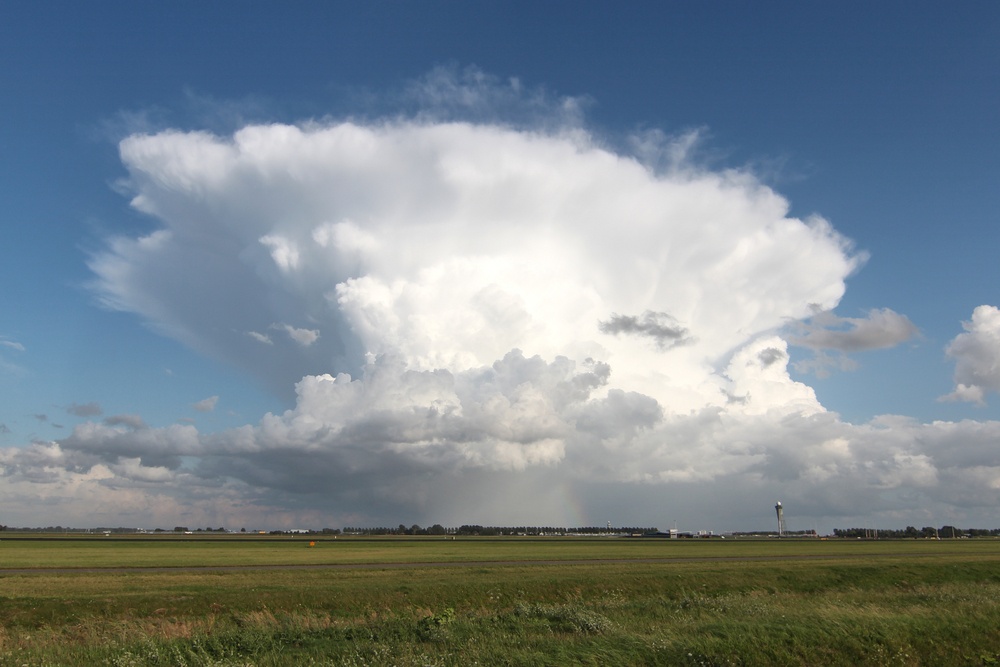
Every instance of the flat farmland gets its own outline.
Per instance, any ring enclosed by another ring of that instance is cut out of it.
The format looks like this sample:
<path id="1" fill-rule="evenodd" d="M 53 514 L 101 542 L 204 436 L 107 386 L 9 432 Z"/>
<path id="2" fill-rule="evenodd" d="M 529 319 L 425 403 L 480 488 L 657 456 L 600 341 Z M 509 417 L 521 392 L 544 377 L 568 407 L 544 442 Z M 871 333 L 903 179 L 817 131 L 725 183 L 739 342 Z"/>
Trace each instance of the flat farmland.
<path id="1" fill-rule="evenodd" d="M 0 539 L 0 665 L 422 665 L 683 664 L 882 665 L 998 664 L 1000 654 L 1000 540 L 897 541 L 584 539 L 580 538 L 336 539 L 310 541 L 303 537 L 200 539 L 196 536 L 159 538 Z"/>

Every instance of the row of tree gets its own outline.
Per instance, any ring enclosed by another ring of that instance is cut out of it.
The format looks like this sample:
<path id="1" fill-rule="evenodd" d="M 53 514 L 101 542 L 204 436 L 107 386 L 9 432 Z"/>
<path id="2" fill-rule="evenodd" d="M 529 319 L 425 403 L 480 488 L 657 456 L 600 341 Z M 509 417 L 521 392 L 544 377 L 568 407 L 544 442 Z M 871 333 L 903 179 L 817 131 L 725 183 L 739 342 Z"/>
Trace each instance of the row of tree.
<path id="1" fill-rule="evenodd" d="M 444 535 L 453 533 L 439 524 L 424 528 L 414 524 L 408 527 L 402 523 L 397 528 L 383 527 L 371 527 L 367 528 L 353 527 L 345 527 L 342 533 L 350 535 Z"/>
<path id="2" fill-rule="evenodd" d="M 884 529 L 862 528 L 834 529 L 833 533 L 836 537 L 849 538 L 867 538 L 871 539 L 902 538 L 918 539 L 923 538 L 947 538 L 1000 536 L 1000 529 L 980 529 L 972 528 L 964 529 L 949 525 L 945 525 L 939 528 L 931 527 L 925 527 L 918 529 L 913 526 L 908 526 L 904 529 Z"/>
<path id="3" fill-rule="evenodd" d="M 592 535 L 615 534 L 636 534 L 657 533 L 657 527 L 611 527 L 601 526 L 572 528 L 543 526 L 509 526 L 505 527 L 474 525 L 463 525 L 457 528 L 446 528 L 439 524 L 424 528 L 417 525 L 407 526 L 400 524 L 397 528 L 381 527 L 370 528 L 348 527 L 343 529 L 344 534 L 355 535 L 447 535 L 468 536 L 547 535 L 584 534 Z"/>

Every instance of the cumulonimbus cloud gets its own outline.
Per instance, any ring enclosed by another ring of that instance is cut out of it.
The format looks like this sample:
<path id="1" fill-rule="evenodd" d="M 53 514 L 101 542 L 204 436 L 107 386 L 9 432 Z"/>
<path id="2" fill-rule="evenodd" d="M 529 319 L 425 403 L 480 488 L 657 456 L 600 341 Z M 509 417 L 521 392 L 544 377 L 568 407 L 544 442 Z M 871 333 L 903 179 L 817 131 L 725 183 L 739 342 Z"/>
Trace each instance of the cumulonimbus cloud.
<path id="1" fill-rule="evenodd" d="M 143 237 L 114 239 L 107 251 L 91 258 L 97 292 L 106 305 L 140 314 L 160 331 L 254 373 L 277 392 L 287 392 L 304 375 L 326 372 L 359 374 L 369 355 L 398 354 L 413 368 L 458 371 L 490 363 L 516 348 L 548 358 L 600 359 L 614 364 L 616 378 L 642 391 L 680 383 L 690 390 L 680 410 L 724 400 L 724 380 L 712 372 L 725 355 L 757 335 L 809 314 L 809 303 L 832 309 L 844 291 L 844 280 L 859 264 L 847 241 L 822 219 L 799 220 L 787 216 L 788 202 L 744 172 L 710 172 L 676 164 L 661 174 L 631 155 L 614 153 L 581 129 L 542 132 L 457 122 L 435 123 L 402 119 L 364 124 L 347 120 L 322 124 L 247 126 L 228 137 L 175 131 L 128 137 L 121 145 L 137 209 L 157 219 L 163 227 Z M 685 355 L 672 354 L 671 382 L 664 383 L 658 355 L 682 342 Z M 277 328 L 287 333 L 291 346 L 261 332 Z M 309 321 L 309 328 L 273 323 Z"/>
<path id="2" fill-rule="evenodd" d="M 188 424 L 155 430 L 133 415 L 77 426 L 70 438 L 0 455 L 12 489 L 40 483 L 85 486 L 93 502 L 102 502 L 95 488 L 147 505 L 195 512 L 213 525 L 254 512 L 281 522 L 478 521 L 591 521 L 605 510 L 660 522 L 650 507 L 692 498 L 733 507 L 766 498 L 776 486 L 817 516 L 912 507 L 920 501 L 957 502 L 945 483 L 969 469 L 978 471 L 965 505 L 995 502 L 1000 463 L 986 447 L 947 458 L 954 437 L 984 443 L 999 430 L 995 424 L 921 425 L 899 418 L 852 426 L 825 410 L 810 387 L 789 377 L 787 341 L 776 334 L 790 322 L 814 318 L 794 342 L 819 350 L 855 351 L 895 345 L 916 332 L 907 318 L 884 308 L 857 319 L 813 316 L 834 310 L 864 257 L 824 219 L 792 217 L 786 200 L 745 170 L 709 170 L 686 159 L 695 135 L 674 142 L 655 132 L 636 139 L 631 152 L 613 149 L 564 110 L 530 126 L 457 119 L 455 108 L 480 109 L 491 98 L 489 81 L 456 82 L 439 72 L 415 90 L 438 105 L 466 91 L 445 120 L 423 113 L 378 119 L 247 125 L 229 135 L 172 130 L 129 136 L 119 144 L 134 208 L 157 222 L 153 232 L 110 239 L 105 250 L 90 257 L 94 291 L 106 306 L 136 314 L 162 333 L 241 369 L 289 401 L 290 409 L 239 428 L 204 435 Z M 956 358 L 973 358 L 964 344 L 953 344 Z M 530 118 L 548 98 L 532 96 Z M 499 97 L 522 94 L 513 83 Z"/>

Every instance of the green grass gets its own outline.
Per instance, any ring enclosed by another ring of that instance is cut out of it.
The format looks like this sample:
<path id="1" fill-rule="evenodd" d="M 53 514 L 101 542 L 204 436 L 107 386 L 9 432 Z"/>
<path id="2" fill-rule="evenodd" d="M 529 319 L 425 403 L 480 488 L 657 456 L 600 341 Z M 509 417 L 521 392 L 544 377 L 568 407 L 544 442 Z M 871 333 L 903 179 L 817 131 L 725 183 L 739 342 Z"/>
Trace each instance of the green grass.
<path id="1" fill-rule="evenodd" d="M 265 538 L 235 536 L 218 539 L 204 539 L 190 536 L 149 538 L 77 538 L 42 540 L 4 537 L 0 542 L 0 568 L 157 567 L 348 564 L 353 563 L 403 563 L 489 561 L 693 558 L 728 558 L 802 556 L 848 557 L 897 553 L 905 545 L 905 554 L 979 553 L 985 557 L 1000 556 L 1000 540 L 887 541 L 815 540 L 695 540 L 576 538 L 382 538 L 338 538 L 281 537 Z"/>
<path id="2" fill-rule="evenodd" d="M 552 561 L 632 557 L 632 562 L 484 564 L 451 568 L 199 570 L 52 573 L 41 568 L 29 574 L 0 574 L 0 665 L 645 665 L 909 665 L 1000 664 L 1000 544 L 990 541 L 849 543 L 845 542 L 676 543 L 616 540 L 520 541 L 455 541 L 440 557 L 468 561 L 513 560 L 519 554 Z M 332 546 L 265 542 L 258 545 L 109 542 L 95 545 L 106 563 L 165 562 L 197 564 L 199 551 L 250 547 L 261 565 L 288 557 L 282 547 L 310 554 Z M 431 562 L 438 543 L 384 540 L 352 542 L 342 555 L 363 562 L 401 562 L 414 553 Z M 2 540 L 0 553 L 13 546 L 24 559 L 34 548 L 39 565 L 63 567 L 66 543 Z M 670 558 L 714 558 L 704 561 L 642 562 L 634 559 L 662 556 Z"/>

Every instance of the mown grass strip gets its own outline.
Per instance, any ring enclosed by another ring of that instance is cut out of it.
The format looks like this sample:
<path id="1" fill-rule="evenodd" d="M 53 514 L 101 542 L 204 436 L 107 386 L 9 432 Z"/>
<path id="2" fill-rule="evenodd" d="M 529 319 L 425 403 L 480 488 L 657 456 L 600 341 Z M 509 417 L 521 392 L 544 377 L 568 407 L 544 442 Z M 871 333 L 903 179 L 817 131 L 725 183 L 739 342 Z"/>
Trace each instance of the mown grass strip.
<path id="1" fill-rule="evenodd" d="M 3 538 L 0 542 L 0 569 L 97 567 L 190 567 L 194 566 L 307 565 L 369 563 L 463 562 L 683 558 L 714 558 L 847 557 L 901 554 L 909 555 L 976 554 L 983 558 L 1000 557 L 1000 540 L 899 541 L 805 540 L 705 540 L 538 538 L 464 538 L 328 539 L 310 539 L 306 537 L 260 539 L 235 536 L 226 539 L 116 538 L 31 540 Z"/>

